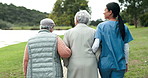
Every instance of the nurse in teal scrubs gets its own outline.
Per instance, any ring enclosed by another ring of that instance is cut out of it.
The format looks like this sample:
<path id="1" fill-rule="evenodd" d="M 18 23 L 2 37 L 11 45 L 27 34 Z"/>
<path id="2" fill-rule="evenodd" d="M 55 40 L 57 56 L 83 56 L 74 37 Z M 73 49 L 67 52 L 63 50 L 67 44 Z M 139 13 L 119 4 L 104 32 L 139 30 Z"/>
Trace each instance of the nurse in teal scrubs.
<path id="1" fill-rule="evenodd" d="M 101 46 L 101 53 L 99 58 L 98 65 L 100 72 L 101 77 L 104 78 L 123 78 L 126 71 L 127 71 L 128 61 L 129 46 L 128 43 L 133 40 L 132 36 L 127 26 L 125 25 L 124 24 L 121 17 L 119 13 L 120 13 L 120 8 L 118 4 L 114 2 L 113 2 L 106 4 L 106 9 L 104 11 L 104 15 L 105 19 L 108 19 L 108 21 L 103 22 L 98 25 L 97 28 L 96 32 L 95 39 L 94 43 L 92 47 L 94 53 L 96 52 L 99 46 Z"/>

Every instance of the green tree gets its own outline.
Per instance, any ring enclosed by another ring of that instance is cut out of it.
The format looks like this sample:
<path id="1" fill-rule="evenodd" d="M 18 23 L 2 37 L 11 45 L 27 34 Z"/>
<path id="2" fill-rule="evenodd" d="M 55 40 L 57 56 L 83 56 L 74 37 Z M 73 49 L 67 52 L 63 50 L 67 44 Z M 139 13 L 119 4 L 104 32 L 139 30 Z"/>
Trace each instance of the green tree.
<path id="1" fill-rule="evenodd" d="M 49 17 L 53 19 L 57 25 L 65 25 L 69 26 L 69 25 L 73 27 L 74 27 L 74 17 L 75 13 L 79 11 L 80 10 L 88 10 L 86 11 L 90 12 L 90 8 L 88 6 L 88 1 L 84 0 L 69 0 L 71 1 L 67 0 L 57 0 L 55 4 L 54 3 L 54 7 L 53 10 L 51 14 L 49 14 Z"/>
<path id="2" fill-rule="evenodd" d="M 125 24 L 127 21 L 129 24 L 130 25 L 134 25 L 133 19 L 132 18 L 130 14 L 128 14 L 126 9 L 124 10 L 122 10 L 122 12 L 120 14 Z"/>
<path id="3" fill-rule="evenodd" d="M 139 16 L 144 13 L 147 9 L 148 5 L 145 3 L 148 3 L 148 0 L 119 0 L 119 1 L 121 4 L 122 5 L 125 7 L 126 7 L 126 11 L 131 17 L 134 22 L 135 27 L 137 28 L 138 20 Z"/>
<path id="4" fill-rule="evenodd" d="M 13 25 L 11 23 L 1 20 L 0 21 L 0 29 L 10 29 Z"/>
<path id="5" fill-rule="evenodd" d="M 100 23 L 104 21 L 101 19 L 97 19 L 96 21 L 92 20 L 90 24 L 91 25 L 96 26 Z"/>
<path id="6" fill-rule="evenodd" d="M 24 7 L 18 7 L 12 4 L 9 5 L 0 3 L 0 19 L 4 21 L 9 22 L 13 24 L 16 24 L 20 26 L 28 25 L 29 26 L 39 25 L 40 20 L 49 16 L 48 15 L 47 13 L 43 13 L 35 10 L 31 10 Z"/>
<path id="7" fill-rule="evenodd" d="M 147 27 L 148 27 L 148 12 L 140 16 L 140 22 L 142 26 Z"/>

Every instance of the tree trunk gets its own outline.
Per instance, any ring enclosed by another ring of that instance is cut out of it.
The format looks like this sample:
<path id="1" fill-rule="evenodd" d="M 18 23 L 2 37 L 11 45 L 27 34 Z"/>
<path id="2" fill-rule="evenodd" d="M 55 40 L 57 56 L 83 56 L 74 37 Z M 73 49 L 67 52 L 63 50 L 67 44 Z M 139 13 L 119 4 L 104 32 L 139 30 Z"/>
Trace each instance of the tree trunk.
<path id="1" fill-rule="evenodd" d="M 134 23 L 136 29 L 137 27 L 137 20 L 135 18 Z"/>
<path id="2" fill-rule="evenodd" d="M 138 20 L 137 21 L 137 16 L 135 14 L 134 19 L 134 24 L 136 29 L 138 24 L 137 22 Z"/>

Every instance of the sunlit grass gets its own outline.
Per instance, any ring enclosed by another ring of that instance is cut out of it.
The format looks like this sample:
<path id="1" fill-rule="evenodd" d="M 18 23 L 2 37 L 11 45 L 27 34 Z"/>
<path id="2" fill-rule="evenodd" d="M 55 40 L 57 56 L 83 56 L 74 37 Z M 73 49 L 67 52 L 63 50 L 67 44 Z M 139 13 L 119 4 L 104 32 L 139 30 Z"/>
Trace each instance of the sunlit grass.
<path id="1" fill-rule="evenodd" d="M 129 72 L 126 73 L 125 78 L 147 78 L 148 76 L 148 70 L 147 72 L 148 66 L 148 51 L 147 53 L 148 49 L 148 27 L 144 27 L 146 28 L 132 28 L 130 29 L 132 34 L 134 38 L 135 39 L 131 42 L 130 43 L 130 49 L 129 64 Z"/>
<path id="2" fill-rule="evenodd" d="M 0 48 L 0 78 L 23 78 L 22 66 L 23 54 L 24 48 L 26 44 L 26 42 L 23 42 L 23 43 L 12 45 L 2 48 Z"/>

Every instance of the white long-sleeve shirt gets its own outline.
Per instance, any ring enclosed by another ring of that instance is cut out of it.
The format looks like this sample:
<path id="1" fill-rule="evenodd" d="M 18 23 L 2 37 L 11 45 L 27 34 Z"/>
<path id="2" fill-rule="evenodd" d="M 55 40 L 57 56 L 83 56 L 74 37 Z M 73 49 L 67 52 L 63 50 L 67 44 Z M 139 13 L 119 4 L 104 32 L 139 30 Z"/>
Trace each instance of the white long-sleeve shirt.
<path id="1" fill-rule="evenodd" d="M 124 51 L 125 55 L 126 65 L 128 63 L 129 53 L 129 45 L 130 44 L 126 43 L 124 45 Z M 93 52 L 94 52 L 95 54 L 98 49 L 100 45 L 100 39 L 97 38 L 97 40 L 96 38 L 92 47 Z"/>

